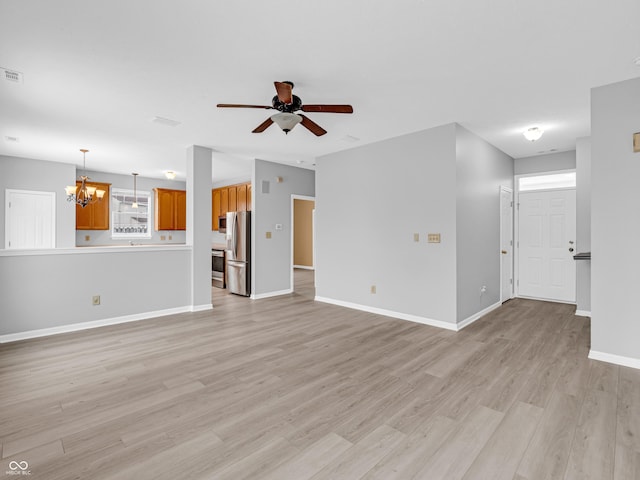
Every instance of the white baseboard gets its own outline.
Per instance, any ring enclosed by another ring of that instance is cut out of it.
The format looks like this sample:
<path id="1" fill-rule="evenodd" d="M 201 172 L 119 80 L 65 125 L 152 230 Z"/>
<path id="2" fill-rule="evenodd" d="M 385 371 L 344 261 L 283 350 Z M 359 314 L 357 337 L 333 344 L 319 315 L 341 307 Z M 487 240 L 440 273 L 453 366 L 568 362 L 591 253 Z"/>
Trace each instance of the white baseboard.
<path id="1" fill-rule="evenodd" d="M 591 312 L 589 311 L 580 310 L 576 310 L 575 313 L 576 317 L 577 316 L 591 317 Z"/>
<path id="2" fill-rule="evenodd" d="M 620 356 L 612 354 L 590 350 L 588 358 L 609 363 L 633 368 L 640 369 L 640 359 L 636 358 Z"/>
<path id="3" fill-rule="evenodd" d="M 278 296 L 289 294 L 293 293 L 293 289 L 285 289 L 287 290 L 282 290 L 278 291 L 268 292 L 260 294 L 253 294 L 249 297 L 252 299 L 263 299 Z"/>
<path id="4" fill-rule="evenodd" d="M 213 309 L 213 304 L 209 303 L 211 304 L 196 305 L 192 305 L 189 310 L 191 312 L 197 312 L 211 310 Z"/>
<path id="5" fill-rule="evenodd" d="M 195 311 L 192 306 L 181 307 L 130 315 L 86 322 L 77 323 L 48 328 L 15 333 L 10 334 L 0 335 L 0 343 L 5 343 L 34 338 L 78 331 L 112 325 L 137 321 L 157 317 Z"/>
<path id="6" fill-rule="evenodd" d="M 315 268 L 312 266 L 294 265 L 293 264 L 293 268 L 298 269 L 310 270 L 314 270 Z"/>
<path id="7" fill-rule="evenodd" d="M 492 311 L 498 308 L 502 305 L 501 301 L 498 302 L 467 318 L 463 320 L 457 324 L 457 329 L 458 331 L 466 327 L 487 314 Z"/>
<path id="8" fill-rule="evenodd" d="M 367 312 L 410 321 L 423 324 L 445 329 L 457 331 L 459 327 L 455 324 L 418 316 L 384 309 L 332 299 L 329 298 L 316 296 L 315 301 L 326 303 Z"/>

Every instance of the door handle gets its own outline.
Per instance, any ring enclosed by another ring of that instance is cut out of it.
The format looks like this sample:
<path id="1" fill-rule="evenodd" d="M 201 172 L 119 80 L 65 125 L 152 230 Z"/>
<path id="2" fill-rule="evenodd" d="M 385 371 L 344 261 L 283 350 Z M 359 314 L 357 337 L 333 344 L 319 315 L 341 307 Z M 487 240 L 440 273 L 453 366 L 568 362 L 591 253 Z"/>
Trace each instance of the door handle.
<path id="1" fill-rule="evenodd" d="M 501 250 L 501 253 L 506 255 L 508 252 L 505 250 Z"/>
<path id="2" fill-rule="evenodd" d="M 570 247 L 569 250 L 569 252 L 573 252 L 574 250 L 574 248 Z"/>

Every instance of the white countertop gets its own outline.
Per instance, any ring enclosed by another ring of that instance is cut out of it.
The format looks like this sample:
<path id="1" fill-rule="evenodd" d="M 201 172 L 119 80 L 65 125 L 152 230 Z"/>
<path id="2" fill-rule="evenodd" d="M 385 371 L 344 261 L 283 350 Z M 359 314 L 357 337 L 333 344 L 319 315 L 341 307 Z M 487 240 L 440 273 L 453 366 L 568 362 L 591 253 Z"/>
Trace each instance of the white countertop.
<path id="1" fill-rule="evenodd" d="M 133 252 L 146 252 L 169 251 L 191 250 L 193 248 L 189 245 L 181 244 L 142 244 L 138 245 L 120 245 L 98 246 L 84 246 L 72 248 L 34 249 L 8 249 L 0 250 L 0 256 L 23 256 L 46 255 L 92 254 L 98 253 Z"/>

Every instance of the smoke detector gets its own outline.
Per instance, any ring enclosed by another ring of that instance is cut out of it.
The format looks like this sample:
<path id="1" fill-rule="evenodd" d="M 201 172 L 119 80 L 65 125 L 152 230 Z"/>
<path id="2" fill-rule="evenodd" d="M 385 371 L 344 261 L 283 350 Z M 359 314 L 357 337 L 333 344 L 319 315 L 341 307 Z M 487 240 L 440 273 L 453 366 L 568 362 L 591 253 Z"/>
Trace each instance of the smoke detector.
<path id="1" fill-rule="evenodd" d="M 12 70 L 0 67 L 0 69 L 2 72 L 2 76 L 5 80 L 6 81 L 14 83 L 23 83 L 23 73 L 15 70 Z"/>

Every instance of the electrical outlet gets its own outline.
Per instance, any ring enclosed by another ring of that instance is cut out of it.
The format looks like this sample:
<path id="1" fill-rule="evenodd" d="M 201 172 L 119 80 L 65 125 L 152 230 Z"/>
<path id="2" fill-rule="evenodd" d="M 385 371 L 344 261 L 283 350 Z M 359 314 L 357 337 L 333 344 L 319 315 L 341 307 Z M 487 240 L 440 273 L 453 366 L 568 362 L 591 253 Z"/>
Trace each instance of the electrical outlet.
<path id="1" fill-rule="evenodd" d="M 370 289 L 370 293 L 372 294 L 376 294 L 377 288 L 376 290 L 376 285 L 371 285 Z"/>
<path id="2" fill-rule="evenodd" d="M 169 235 L 168 238 L 169 241 L 173 240 L 172 239 L 172 235 Z"/>
<path id="3" fill-rule="evenodd" d="M 101 304 L 101 299 L 99 295 L 96 295 L 92 297 L 92 305 L 96 306 Z"/>
<path id="4" fill-rule="evenodd" d="M 161 241 L 165 241 L 166 237 L 167 236 L 161 235 L 160 238 Z"/>
<path id="5" fill-rule="evenodd" d="M 86 242 L 90 241 L 91 238 L 90 235 L 85 235 L 85 241 L 88 241 Z"/>
<path id="6" fill-rule="evenodd" d="M 484 285 L 483 285 L 480 290 L 481 295 L 485 293 L 486 293 L 487 289 L 488 288 Z"/>
<path id="7" fill-rule="evenodd" d="M 429 233 L 428 236 L 428 243 L 440 243 L 441 241 L 441 237 L 439 233 Z"/>
<path id="8" fill-rule="evenodd" d="M 275 230 L 277 231 L 281 231 L 283 229 L 283 225 L 281 224 L 275 224 Z"/>

